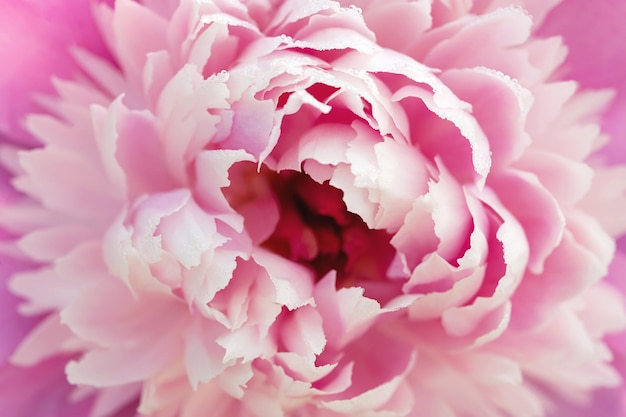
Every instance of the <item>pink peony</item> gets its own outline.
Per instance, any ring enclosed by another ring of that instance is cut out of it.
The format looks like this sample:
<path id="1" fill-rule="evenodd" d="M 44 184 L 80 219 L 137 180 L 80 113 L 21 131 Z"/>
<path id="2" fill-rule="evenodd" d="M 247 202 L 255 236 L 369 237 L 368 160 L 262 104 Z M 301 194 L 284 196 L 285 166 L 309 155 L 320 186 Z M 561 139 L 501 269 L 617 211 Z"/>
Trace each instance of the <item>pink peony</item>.
<path id="1" fill-rule="evenodd" d="M 140 415 L 159 417 L 239 416 L 244 417 L 521 417 L 573 415 L 619 395 L 621 365 L 611 358 L 623 342 L 608 335 L 626 328 L 623 296 L 604 276 L 616 282 L 620 256 L 613 265 L 616 238 L 626 232 L 624 167 L 597 151 L 608 141 L 598 125 L 615 92 L 581 88 L 567 77 L 580 79 L 583 87 L 611 87 L 586 82 L 576 60 L 568 60 L 558 25 L 573 1 L 543 0 L 345 0 L 142 0 L 40 2 L 3 0 L 2 58 L 0 123 L 2 175 L 0 218 L 2 271 L 0 401 L 1 417 L 122 417 Z M 606 133 L 622 134 L 613 109 Z"/>

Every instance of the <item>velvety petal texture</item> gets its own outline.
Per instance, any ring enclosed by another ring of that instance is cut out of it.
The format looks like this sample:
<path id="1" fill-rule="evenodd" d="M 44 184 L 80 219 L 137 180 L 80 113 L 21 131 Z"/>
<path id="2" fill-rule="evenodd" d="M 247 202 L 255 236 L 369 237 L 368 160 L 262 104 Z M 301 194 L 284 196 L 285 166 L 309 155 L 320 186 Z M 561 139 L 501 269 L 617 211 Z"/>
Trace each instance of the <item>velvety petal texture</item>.
<path id="1" fill-rule="evenodd" d="M 598 155 L 611 133 L 619 137 L 619 129 L 599 124 L 616 92 L 583 88 L 613 86 L 576 81 L 587 69 L 565 71 L 567 48 L 556 27 L 574 1 L 490 0 L 459 1 L 439 0 L 125 0 L 93 1 L 46 2 L 4 2 L 2 44 L 21 34 L 33 47 L 2 49 L 20 54 L 1 76 L 3 98 L 17 96 L 16 104 L 0 106 L 2 182 L 0 212 L 1 330 L 0 407 L 12 416 L 159 417 L 235 416 L 246 417 L 518 417 L 569 416 L 601 402 L 617 417 L 624 350 L 619 334 L 626 326 L 624 304 L 618 284 L 621 258 L 615 240 L 626 232 L 625 167 Z M 26 30 L 31 15 L 48 23 Z"/>

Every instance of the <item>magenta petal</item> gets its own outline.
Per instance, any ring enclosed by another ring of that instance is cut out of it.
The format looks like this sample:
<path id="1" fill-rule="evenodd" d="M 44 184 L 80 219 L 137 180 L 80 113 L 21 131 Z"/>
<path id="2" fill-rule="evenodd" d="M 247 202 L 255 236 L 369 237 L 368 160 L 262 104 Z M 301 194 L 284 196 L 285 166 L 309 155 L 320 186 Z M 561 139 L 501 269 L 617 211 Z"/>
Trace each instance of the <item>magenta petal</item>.
<path id="1" fill-rule="evenodd" d="M 542 34 L 563 36 L 569 51 L 565 66 L 565 76 L 573 78 L 586 88 L 617 88 L 617 96 L 604 119 L 603 130 L 612 135 L 614 140 L 603 150 L 603 155 L 610 161 L 614 163 L 626 161 L 626 119 L 624 115 L 626 111 L 626 55 L 621 53 L 622 41 L 626 36 L 626 27 L 623 22 L 626 17 L 626 4 L 619 0 L 609 0 L 593 3 L 583 0 L 568 0 L 563 2 L 549 14 L 541 29 Z"/>
<path id="2" fill-rule="evenodd" d="M 16 271 L 20 269 L 19 263 L 3 255 L 0 259 L 0 330 L 1 335 L 0 339 L 0 364 L 5 364 L 8 358 L 22 339 L 33 327 L 39 319 L 31 317 L 25 317 L 18 313 L 17 308 L 21 301 L 8 289 L 8 277 Z"/>
<path id="3" fill-rule="evenodd" d="M 74 388 L 66 381 L 63 368 L 67 360 L 66 358 L 56 358 L 45 362 L 33 367 L 23 368 L 7 365 L 0 368 L 0 407 L 5 415 L 12 416 L 47 417 L 51 416 L 60 417 L 69 417 L 86 416 L 90 409 L 92 402 L 91 398 L 75 401 L 70 400 L 71 394 Z"/>
<path id="4" fill-rule="evenodd" d="M 51 91 L 51 74 L 62 78 L 72 76 L 78 71 L 78 67 L 70 55 L 70 47 L 80 46 L 98 53 L 104 53 L 103 45 L 91 14 L 92 0 L 43 1 L 1 0 L 0 5 L 1 12 L 0 17 L 0 56 L 0 89 L 3 93 L 0 97 L 0 132 L 13 140 L 23 140 L 30 137 L 22 130 L 21 124 L 24 116 L 35 109 L 31 94 Z"/>

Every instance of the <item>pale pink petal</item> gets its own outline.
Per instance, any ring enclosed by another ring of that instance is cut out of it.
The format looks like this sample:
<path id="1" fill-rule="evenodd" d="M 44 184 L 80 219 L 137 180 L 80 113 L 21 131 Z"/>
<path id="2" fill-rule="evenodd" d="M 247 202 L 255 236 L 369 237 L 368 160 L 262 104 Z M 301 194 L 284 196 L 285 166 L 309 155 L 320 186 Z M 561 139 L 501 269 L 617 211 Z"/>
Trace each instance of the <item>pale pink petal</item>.
<path id="1" fill-rule="evenodd" d="M 335 277 L 332 272 L 315 286 L 315 296 L 316 304 L 324 321 L 324 332 L 328 341 L 328 344 L 338 349 L 358 337 L 372 325 L 374 320 L 381 312 L 381 307 L 376 301 L 363 296 L 363 291 L 358 288 L 335 289 Z"/>
<path id="2" fill-rule="evenodd" d="M 492 181 L 492 185 L 505 205 L 519 220 L 523 227 L 526 237 L 529 241 L 530 253 L 530 270 L 535 273 L 541 272 L 545 260 L 559 243 L 561 241 L 565 222 L 564 216 L 555 199 L 548 191 L 539 184 L 537 178 L 528 173 L 516 172 L 511 172 L 497 176 L 499 177 Z"/>
<path id="3" fill-rule="evenodd" d="M 185 358 L 186 368 L 192 388 L 197 391 L 199 382 L 205 383 L 208 382 L 223 371 L 226 366 L 224 359 L 226 351 L 215 342 L 218 336 L 224 333 L 225 328 L 218 324 L 209 322 L 203 323 L 197 320 L 192 323 L 185 333 Z"/>

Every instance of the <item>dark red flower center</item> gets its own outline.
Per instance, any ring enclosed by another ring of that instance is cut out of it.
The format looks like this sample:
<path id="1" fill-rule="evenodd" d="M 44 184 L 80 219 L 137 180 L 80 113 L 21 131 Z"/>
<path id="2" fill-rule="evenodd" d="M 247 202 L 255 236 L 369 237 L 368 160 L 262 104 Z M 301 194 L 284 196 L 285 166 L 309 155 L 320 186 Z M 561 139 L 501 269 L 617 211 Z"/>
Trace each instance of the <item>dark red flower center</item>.
<path id="1" fill-rule="evenodd" d="M 284 171 L 276 173 L 264 168 L 259 172 L 254 173 L 254 182 L 263 179 L 264 186 L 273 196 L 279 211 L 279 219 L 271 235 L 263 240 L 260 245 L 288 259 L 308 266 L 316 272 L 317 279 L 320 279 L 332 270 L 337 271 L 337 284 L 344 287 L 356 285 L 363 281 L 378 281 L 384 279 L 395 252 L 390 243 L 391 236 L 385 230 L 370 230 L 359 216 L 348 211 L 343 200 L 343 192 L 326 182 L 320 184 L 304 173 L 293 171 Z M 231 177 L 231 187 L 241 187 L 243 184 L 234 184 Z M 250 184 L 251 172 L 246 177 Z"/>

